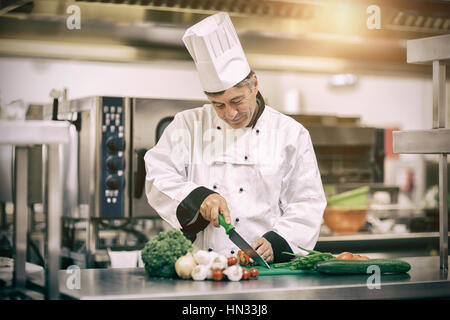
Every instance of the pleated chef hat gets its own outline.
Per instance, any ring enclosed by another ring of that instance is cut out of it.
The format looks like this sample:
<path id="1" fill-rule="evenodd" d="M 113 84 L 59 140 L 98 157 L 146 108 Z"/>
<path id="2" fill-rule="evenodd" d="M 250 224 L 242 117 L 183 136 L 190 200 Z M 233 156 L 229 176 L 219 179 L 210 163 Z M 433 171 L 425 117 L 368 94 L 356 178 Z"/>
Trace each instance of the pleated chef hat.
<path id="1" fill-rule="evenodd" d="M 187 29 L 183 37 L 183 41 L 195 63 L 203 90 L 207 92 L 216 92 L 223 91 L 232 87 L 246 77 L 250 72 L 250 68 L 234 27 L 228 14 L 226 13 L 218 13 L 208 17 Z"/>

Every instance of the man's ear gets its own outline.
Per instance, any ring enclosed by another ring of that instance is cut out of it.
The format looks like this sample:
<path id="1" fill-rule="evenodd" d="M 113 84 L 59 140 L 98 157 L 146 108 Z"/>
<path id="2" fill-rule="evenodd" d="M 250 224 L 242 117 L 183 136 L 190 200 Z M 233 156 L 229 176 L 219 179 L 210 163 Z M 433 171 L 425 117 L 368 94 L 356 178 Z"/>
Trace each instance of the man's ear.
<path id="1" fill-rule="evenodd" d="M 257 74 L 253 74 L 253 85 L 255 90 L 256 88 L 256 92 L 258 92 L 258 79 L 256 75 Z"/>

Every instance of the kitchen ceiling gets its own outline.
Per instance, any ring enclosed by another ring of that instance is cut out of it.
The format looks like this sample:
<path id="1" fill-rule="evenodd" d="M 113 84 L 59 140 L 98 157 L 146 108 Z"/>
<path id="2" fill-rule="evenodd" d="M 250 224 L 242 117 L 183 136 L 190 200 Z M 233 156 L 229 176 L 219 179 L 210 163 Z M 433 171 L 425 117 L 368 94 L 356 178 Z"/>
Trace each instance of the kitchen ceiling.
<path id="1" fill-rule="evenodd" d="M 331 0 L 309 1 L 281 0 L 102 0 L 93 1 L 55 0 L 16 1 L 0 1 L 0 54 L 6 56 L 26 56 L 110 61 L 139 62 L 162 59 L 191 60 L 181 41 L 184 30 L 189 26 L 209 15 L 221 11 L 229 12 L 252 67 L 256 69 L 317 71 L 322 72 L 365 72 L 431 74 L 427 67 L 406 64 L 406 40 L 450 33 L 450 1 L 446 0 Z M 69 30 L 66 22 L 74 12 L 67 9 L 72 5 L 78 6 L 81 19 L 80 29 Z M 379 9 L 380 29 L 369 29 L 367 22 L 373 14 L 369 7 L 374 5 Z"/>

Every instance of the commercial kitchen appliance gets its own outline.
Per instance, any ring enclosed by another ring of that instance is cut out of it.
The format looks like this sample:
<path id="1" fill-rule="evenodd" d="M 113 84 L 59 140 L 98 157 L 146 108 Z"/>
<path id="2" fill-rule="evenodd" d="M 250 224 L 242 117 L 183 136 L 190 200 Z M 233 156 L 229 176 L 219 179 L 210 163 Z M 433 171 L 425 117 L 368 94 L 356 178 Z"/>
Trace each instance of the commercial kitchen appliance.
<path id="1" fill-rule="evenodd" d="M 333 194 L 342 192 L 362 186 L 371 184 L 371 191 L 387 190 L 396 196 L 395 188 L 384 185 L 385 129 L 372 127 L 362 126 L 358 117 L 342 117 L 327 115 L 290 115 L 293 119 L 301 123 L 309 131 L 316 155 L 321 177 L 327 193 Z"/>
<path id="2" fill-rule="evenodd" d="M 153 219 L 159 217 L 148 203 L 145 194 L 145 167 L 143 158 L 147 150 L 154 146 L 158 137 L 177 112 L 204 105 L 207 101 L 103 96 L 93 96 L 67 101 L 56 101 L 51 105 L 44 106 L 44 118 L 51 117 L 72 122 L 71 140 L 62 152 L 63 174 L 64 220 L 87 221 L 85 243 L 88 257 L 98 250 L 98 222 L 108 220 Z"/>
<path id="3" fill-rule="evenodd" d="M 64 190 L 64 196 L 73 198 L 76 193 L 75 200 L 67 199 L 71 204 L 64 214 L 73 217 L 118 218 L 155 216 L 156 212 L 148 205 L 144 192 L 143 186 L 145 175 L 145 169 L 142 165 L 143 157 L 146 151 L 155 145 L 157 132 L 161 132 L 160 122 L 164 123 L 178 112 L 191 108 L 201 107 L 206 101 L 196 100 L 156 99 L 146 98 L 94 96 L 85 98 L 72 100 L 60 104 L 58 111 L 58 120 L 69 120 L 74 124 L 77 133 L 73 137 L 70 148 L 66 150 L 65 158 L 67 169 Z M 47 116 L 50 110 L 46 109 Z"/>

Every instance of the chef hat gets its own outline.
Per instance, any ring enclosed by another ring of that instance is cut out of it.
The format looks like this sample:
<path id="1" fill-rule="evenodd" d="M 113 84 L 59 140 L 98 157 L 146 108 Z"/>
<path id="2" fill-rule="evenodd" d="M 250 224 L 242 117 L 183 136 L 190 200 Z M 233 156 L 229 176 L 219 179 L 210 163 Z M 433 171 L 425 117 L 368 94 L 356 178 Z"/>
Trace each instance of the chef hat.
<path id="1" fill-rule="evenodd" d="M 232 87 L 244 79 L 250 72 L 250 68 L 234 27 L 228 14 L 226 13 L 218 13 L 208 17 L 187 29 L 183 37 L 183 41 L 194 61 L 199 75 L 200 81 L 204 91 L 213 93 L 223 91 Z"/>

